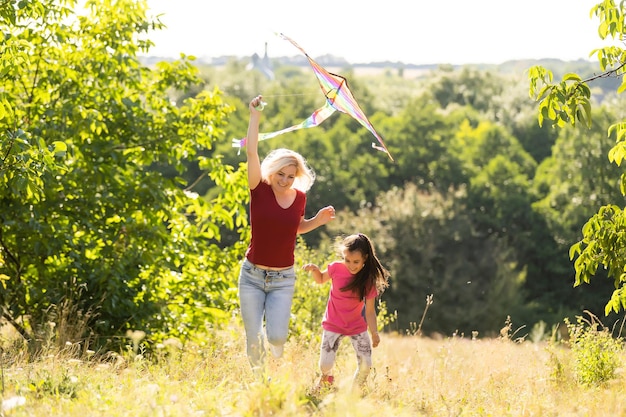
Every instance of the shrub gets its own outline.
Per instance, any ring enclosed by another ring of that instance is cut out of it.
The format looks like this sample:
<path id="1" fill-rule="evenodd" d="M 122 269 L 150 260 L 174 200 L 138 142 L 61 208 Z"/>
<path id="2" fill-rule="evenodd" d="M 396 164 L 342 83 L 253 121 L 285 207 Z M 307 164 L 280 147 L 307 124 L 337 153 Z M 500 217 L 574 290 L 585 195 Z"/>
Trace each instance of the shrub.
<path id="1" fill-rule="evenodd" d="M 591 313 L 587 312 L 591 319 L 586 319 L 581 316 L 577 316 L 576 324 L 571 323 L 567 318 L 565 319 L 570 339 L 570 344 L 574 358 L 576 380 L 583 385 L 593 385 L 609 381 L 615 377 L 615 372 L 620 364 L 620 356 L 623 346 L 622 337 L 614 338 L 609 330 Z"/>

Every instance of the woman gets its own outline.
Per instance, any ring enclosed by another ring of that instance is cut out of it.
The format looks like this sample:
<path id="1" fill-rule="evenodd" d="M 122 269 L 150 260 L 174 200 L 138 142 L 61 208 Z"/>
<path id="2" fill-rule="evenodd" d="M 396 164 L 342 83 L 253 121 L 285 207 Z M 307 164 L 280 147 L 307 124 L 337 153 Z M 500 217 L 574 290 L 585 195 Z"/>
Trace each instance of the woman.
<path id="1" fill-rule="evenodd" d="M 262 102 L 262 96 L 257 96 L 249 103 L 250 116 L 246 142 L 248 170 L 248 183 L 251 194 L 250 208 L 251 238 L 239 276 L 239 290 L 240 308 L 246 334 L 247 355 L 253 368 L 261 367 L 265 356 L 263 328 L 264 318 L 267 341 L 273 356 L 278 358 L 282 356 L 284 343 L 287 339 L 291 307 L 295 283 L 294 254 L 297 234 L 306 233 L 331 221 L 336 213 L 332 206 L 323 207 L 313 218 L 305 219 L 306 193 L 315 181 L 315 175 L 300 154 L 287 149 L 275 149 L 261 163 L 258 153 L 259 122 L 261 113 L 257 108 Z"/>

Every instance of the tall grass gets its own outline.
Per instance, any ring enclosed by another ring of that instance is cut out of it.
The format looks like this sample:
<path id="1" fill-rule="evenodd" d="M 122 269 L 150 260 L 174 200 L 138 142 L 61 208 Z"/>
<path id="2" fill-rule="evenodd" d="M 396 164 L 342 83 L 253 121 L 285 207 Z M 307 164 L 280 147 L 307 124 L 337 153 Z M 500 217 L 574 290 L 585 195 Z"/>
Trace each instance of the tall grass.
<path id="1" fill-rule="evenodd" d="M 335 373 L 338 391 L 319 397 L 310 396 L 310 390 L 317 381 L 318 340 L 290 338 L 282 360 L 269 359 L 265 375 L 252 374 L 245 355 L 242 327 L 236 323 L 227 328 L 210 334 L 202 344 L 182 346 L 175 341 L 168 341 L 148 355 L 137 342 L 142 333 L 130 334 L 127 351 L 98 357 L 70 343 L 64 348 L 52 348 L 37 359 L 26 360 L 16 344 L 2 352 L 2 416 L 66 416 L 71 417 L 108 416 L 378 416 L 626 416 L 626 386 L 621 366 L 624 352 L 619 350 L 619 365 L 610 380 L 595 384 L 581 384 L 577 375 L 575 351 L 564 344 L 515 340 L 505 334 L 500 338 L 487 340 L 450 337 L 436 340 L 415 336 L 383 334 L 380 346 L 374 350 L 374 368 L 368 380 L 366 393 L 355 393 L 350 389 L 355 365 L 352 348 L 346 339 L 340 347 Z"/>

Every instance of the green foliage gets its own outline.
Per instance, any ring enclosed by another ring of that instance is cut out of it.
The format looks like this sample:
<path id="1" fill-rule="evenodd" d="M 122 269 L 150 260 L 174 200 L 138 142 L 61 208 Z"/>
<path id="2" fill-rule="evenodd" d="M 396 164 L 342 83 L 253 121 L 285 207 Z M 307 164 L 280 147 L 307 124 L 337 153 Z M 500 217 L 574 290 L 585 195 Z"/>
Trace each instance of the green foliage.
<path id="1" fill-rule="evenodd" d="M 550 361 L 549 363 L 551 371 L 551 379 L 556 383 L 562 383 L 565 379 L 565 366 L 559 358 L 557 354 L 553 350 L 549 351 L 550 357 Z"/>
<path id="2" fill-rule="evenodd" d="M 621 356 L 623 352 L 623 340 L 619 338 L 614 338 L 608 329 L 604 328 L 594 315 L 590 315 L 590 320 L 585 319 L 581 316 L 577 316 L 576 323 L 572 323 L 567 319 L 565 320 L 570 338 L 569 342 L 574 358 L 576 378 L 580 384 L 592 386 L 609 381 L 615 378 L 617 369 L 621 366 Z"/>
<path id="3" fill-rule="evenodd" d="M 56 398 L 76 399 L 82 387 L 78 382 L 77 378 L 66 369 L 60 372 L 51 372 L 45 369 L 43 369 L 32 376 L 25 390 L 29 391 L 37 398 L 42 398 L 48 396 Z"/>
<path id="4" fill-rule="evenodd" d="M 157 342 L 165 333 L 186 339 L 207 323 L 217 324 L 227 319 L 236 302 L 236 268 L 245 248 L 242 243 L 225 248 L 219 246 L 222 230 L 234 229 L 245 241 L 247 230 L 245 172 L 223 165 L 220 160 L 201 156 L 220 135 L 231 109 L 222 100 L 219 91 L 207 91 L 174 104 L 169 96 L 171 89 L 184 90 L 200 83 L 196 69 L 187 57 L 172 63 L 159 63 L 154 70 L 141 65 L 136 55 L 151 46 L 146 34 L 162 24 L 146 20 L 146 2 L 122 1 L 88 1 L 86 15 L 76 16 L 60 2 L 31 2 L 33 9 L 17 10 L 17 25 L 6 29 L 12 35 L 1 44 L 2 67 L 7 69 L 3 82 L 4 117 L 0 119 L 3 153 L 0 199 L 0 274 L 4 288 L 0 296 L 3 315 L 30 341 L 40 326 L 51 318 L 68 316 L 59 310 L 66 307 L 87 315 L 93 344 L 106 344 L 127 330 L 143 329 Z M 180 175 L 194 158 L 219 190 L 209 201 L 199 197 Z M 168 167 L 173 174 L 166 178 L 159 169 Z"/>
<path id="5" fill-rule="evenodd" d="M 481 112 L 489 112 L 492 108 L 494 102 L 493 98 L 501 95 L 505 85 L 502 81 L 502 77 L 495 73 L 488 71 L 483 71 L 468 67 L 464 67 L 458 72 L 447 72 L 441 71 L 437 80 L 432 84 L 430 92 L 440 105 L 444 109 L 453 104 L 461 106 L 468 106 Z"/>
<path id="6" fill-rule="evenodd" d="M 443 190 L 465 183 L 466 179 L 460 173 L 457 155 L 447 151 L 452 139 L 456 121 L 454 117 L 444 117 L 435 101 L 425 95 L 413 98 L 399 114 L 383 121 L 380 128 L 387 133 L 390 138 L 388 146 L 397 163 L 388 167 L 389 183 L 398 186 L 407 181 L 420 185 L 425 189 L 432 187 Z M 360 177 L 367 181 L 362 187 L 368 187 L 371 183 L 369 178 Z"/>
<path id="7" fill-rule="evenodd" d="M 21 2 L 16 5 L 11 0 L 0 4 L 0 23 L 3 28 L 0 40 L 0 73 L 4 86 L 0 91 L 0 123 L 4 129 L 0 143 L 0 185 L 13 195 L 29 202 L 39 202 L 44 186 L 43 176 L 46 172 L 62 169 L 59 160 L 65 156 L 67 146 L 63 141 L 57 140 L 46 141 L 38 137 L 33 137 L 23 123 L 33 117 L 27 110 L 38 104 L 39 96 L 28 90 L 27 79 L 17 76 L 21 71 L 25 72 L 39 70 L 35 68 L 27 68 L 32 50 L 38 48 L 42 41 L 38 39 L 37 32 L 22 26 L 21 20 L 31 17 L 35 20 L 50 17 L 60 19 L 68 15 L 69 9 L 55 5 L 46 5 L 47 2 Z M 20 89 L 26 94 L 31 94 L 29 105 L 14 102 L 11 89 Z M 29 31 L 30 37 L 15 36 L 16 30 Z M 4 85 L 17 83 L 6 89 Z M 10 32 L 7 28 L 15 28 Z M 62 33 L 62 28 L 57 29 Z"/>
<path id="8" fill-rule="evenodd" d="M 512 310 L 519 309 L 523 298 L 520 288 L 524 281 L 524 271 L 518 271 L 513 254 L 505 242 L 494 236 L 488 239 L 476 234 L 460 195 L 443 197 L 439 194 L 420 192 L 416 186 L 408 185 L 403 189 L 393 189 L 381 195 L 371 208 L 362 208 L 357 213 L 358 218 L 362 219 L 358 230 L 373 237 L 378 256 L 391 272 L 391 286 L 382 296 L 389 310 L 397 318 L 397 322 L 386 329 L 408 329 L 410 324 L 419 322 L 425 307 L 424 301 L 429 294 L 433 294 L 433 301 L 423 330 L 426 335 L 436 331 L 450 334 L 457 330 L 465 335 L 477 330 L 482 334 L 499 327 L 504 317 Z M 353 230 L 353 214 L 341 212 L 335 221 L 327 225 L 329 233 L 340 233 Z"/>
<path id="9" fill-rule="evenodd" d="M 407 109 L 414 100 L 425 93 L 428 89 L 428 83 L 420 73 L 413 76 L 404 73 L 402 69 L 394 70 L 386 68 L 382 74 L 375 73 L 369 76 L 367 73 L 352 76 L 362 84 L 367 85 L 367 95 L 359 95 L 359 101 L 371 101 L 372 108 L 386 113 L 392 115 L 396 115 Z M 386 137 L 392 138 L 388 131 L 381 125 L 375 125 L 385 132 Z"/>
<path id="10" fill-rule="evenodd" d="M 626 274 L 624 273 L 626 244 L 623 231 L 626 226 L 624 222 L 625 217 L 622 209 L 615 205 L 605 205 L 582 227 L 583 238 L 570 248 L 570 258 L 575 259 L 576 277 L 575 285 L 589 282 L 600 266 L 606 269 L 608 277 L 614 281 L 615 290 L 605 308 L 605 314 L 609 315 L 610 311 L 618 312 L 626 307 L 626 294 L 623 289 L 626 281 Z"/>
<path id="11" fill-rule="evenodd" d="M 590 14 L 596 16 L 599 20 L 598 33 L 601 39 L 605 39 L 609 37 L 613 39 L 623 39 L 623 36 L 626 31 L 626 25 L 625 20 L 626 10 L 622 1 L 618 8 L 613 0 L 604 0 L 593 7 Z M 610 75 L 619 76 L 624 74 L 624 69 L 626 65 L 626 50 L 619 47 L 610 46 L 592 51 L 592 54 L 596 54 L 602 71 L 608 71 L 606 75 Z M 617 92 L 620 93 L 626 90 L 626 80 L 622 77 L 621 85 L 617 88 Z"/>
<path id="12" fill-rule="evenodd" d="M 539 66 L 529 68 L 529 77 L 531 84 L 530 95 L 539 101 L 539 110 L 538 121 L 541 126 L 546 119 L 554 121 L 557 126 L 562 127 L 567 124 L 575 125 L 577 120 L 591 127 L 591 92 L 587 84 L 577 74 L 569 73 L 564 75 L 562 81 L 557 84 L 552 84 L 553 75 L 551 71 Z"/>
<path id="13" fill-rule="evenodd" d="M 522 175 L 531 176 L 536 168 L 536 163 L 511 134 L 501 127 L 487 122 L 480 122 L 475 126 L 471 126 L 470 122 L 466 120 L 461 123 L 456 133 L 452 151 L 458 154 L 468 177 L 475 176 L 494 160 L 499 157 L 504 157 L 511 163 L 515 164 Z"/>
<path id="14" fill-rule="evenodd" d="M 467 208 L 472 211 L 472 221 L 476 224 L 477 232 L 486 235 L 494 235 L 508 240 L 523 251 L 528 243 L 523 241 L 525 234 L 532 228 L 533 216 L 531 208 L 532 196 L 529 192 L 530 178 L 534 172 L 536 163 L 515 138 L 502 128 L 487 122 L 481 122 L 473 129 L 466 120 L 462 123 L 451 147 L 451 151 L 459 156 L 459 163 L 464 174 L 468 178 L 467 201 Z"/>
<path id="15" fill-rule="evenodd" d="M 290 323 L 290 333 L 294 336 L 302 336 L 310 339 L 321 336 L 321 325 L 327 303 L 329 292 L 329 285 L 318 285 L 312 278 L 310 274 L 300 268 L 307 263 L 314 263 L 323 269 L 330 262 L 334 261 L 336 256 L 332 250 L 327 248 L 326 251 L 321 248 L 315 251 L 306 246 L 302 237 L 299 237 L 297 246 L 296 255 L 297 279 L 292 308 L 292 319 Z"/>
<path id="16" fill-rule="evenodd" d="M 553 154 L 540 165 L 534 178 L 533 191 L 536 200 L 533 204 L 533 208 L 543 221 L 554 241 L 553 246 L 557 252 L 551 255 L 555 259 L 554 266 L 570 271 L 572 263 L 567 251 L 575 243 L 582 240 L 601 240 L 605 237 L 584 236 L 580 231 L 591 215 L 604 205 L 613 203 L 621 205 L 625 201 L 617 186 L 619 176 L 623 170 L 607 161 L 606 156 L 612 146 L 603 133 L 604 128 L 615 116 L 617 112 L 611 107 L 606 106 L 593 111 L 594 125 L 589 129 L 579 126 L 567 126 L 559 130 L 559 136 L 553 148 Z M 568 272 L 568 280 L 574 281 L 577 287 L 560 290 L 562 300 L 573 300 L 575 293 L 577 302 L 569 304 L 571 308 L 578 312 L 582 308 L 598 312 L 602 311 L 606 303 L 606 294 L 614 291 L 612 280 L 604 279 L 577 281 Z M 537 292 L 544 293 L 549 290 L 547 282 L 537 281 Z M 604 277 L 608 270 L 601 268 L 588 272 Z M 585 281 L 584 287 L 579 285 Z"/>
<path id="17" fill-rule="evenodd" d="M 599 208 L 597 214 L 593 215 L 582 228 L 582 238 L 570 247 L 570 258 L 575 260 L 576 275 L 575 286 L 589 282 L 601 264 L 607 272 L 608 278 L 613 280 L 614 292 L 605 307 L 605 315 L 626 308 L 626 298 L 623 254 L 626 243 L 622 237 L 625 220 L 624 211 L 613 201 L 609 201 Z M 590 90 L 587 84 L 599 78 L 622 75 L 626 64 L 626 52 L 620 47 L 607 47 L 593 51 L 598 58 L 602 74 L 583 80 L 579 75 L 571 73 L 565 75 L 560 83 L 552 85 L 552 72 L 542 67 L 534 67 L 529 70 L 530 94 L 540 100 L 539 113 L 539 124 L 545 119 L 551 120 L 558 126 L 564 126 L 566 122 L 576 126 L 576 121 L 584 123 L 587 127 L 591 126 Z M 614 0 L 605 0 L 591 8 L 591 14 L 599 18 L 599 35 L 603 40 L 607 37 L 620 38 L 626 33 L 624 22 L 624 4 L 615 5 Z M 615 146 L 608 152 L 609 160 L 620 167 L 624 154 L 624 123 L 615 123 L 608 128 L 608 134 L 616 133 L 617 138 Z M 622 195 L 626 195 L 624 173 L 622 177 L 620 187 Z M 624 90 L 624 79 L 617 89 L 618 94 Z M 594 177 L 587 175 L 585 179 Z M 622 197 L 619 202 L 623 203 Z"/>
<path id="18" fill-rule="evenodd" d="M 534 182 L 538 200 L 533 206 L 543 215 L 557 240 L 568 246 L 580 238 L 580 226 L 589 218 L 589 214 L 595 212 L 600 206 L 611 203 L 623 202 L 624 198 L 617 186 L 619 177 L 622 171 L 619 167 L 611 164 L 606 157 L 613 145 L 606 138 L 604 128 L 616 114 L 612 110 L 603 108 L 593 112 L 595 123 L 591 130 L 579 126 L 562 128 L 553 150 L 552 156 L 544 161 L 538 170 Z"/>

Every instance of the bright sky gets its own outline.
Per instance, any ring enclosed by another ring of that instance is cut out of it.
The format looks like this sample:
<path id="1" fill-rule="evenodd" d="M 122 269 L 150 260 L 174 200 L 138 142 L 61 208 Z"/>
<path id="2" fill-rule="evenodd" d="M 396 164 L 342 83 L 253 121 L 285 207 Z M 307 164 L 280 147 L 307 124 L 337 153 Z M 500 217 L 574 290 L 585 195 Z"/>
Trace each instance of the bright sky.
<path id="1" fill-rule="evenodd" d="M 452 64 L 485 63 L 498 64 L 508 60 L 554 58 L 565 60 L 588 59 L 591 50 L 607 45 L 597 34 L 597 17 L 590 18 L 590 9 L 601 0 L 320 0 L 148 0 L 152 15 L 163 14 L 161 20 L 168 28 L 149 36 L 156 44 L 149 55 L 176 57 L 181 53 L 203 57 L 263 55 L 266 41 L 269 56 L 298 56 L 299 51 L 273 33 L 281 32 L 292 38 L 313 58 L 326 54 L 342 57 L 352 63 L 380 61 L 399 61 L 412 64 Z"/>

